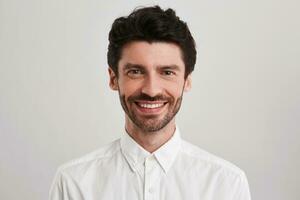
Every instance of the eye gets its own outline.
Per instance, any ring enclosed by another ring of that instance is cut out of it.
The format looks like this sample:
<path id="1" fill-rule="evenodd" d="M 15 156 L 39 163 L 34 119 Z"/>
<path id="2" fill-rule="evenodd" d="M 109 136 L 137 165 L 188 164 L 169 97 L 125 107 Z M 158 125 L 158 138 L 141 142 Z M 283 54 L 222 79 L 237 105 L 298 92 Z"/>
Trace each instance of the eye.
<path id="1" fill-rule="evenodd" d="M 130 76 L 138 76 L 143 74 L 143 71 L 139 69 L 131 69 L 127 71 L 127 74 Z"/>
<path id="2" fill-rule="evenodd" d="M 168 76 L 175 75 L 175 72 L 174 72 L 170 70 L 165 70 L 161 73 L 164 75 Z"/>

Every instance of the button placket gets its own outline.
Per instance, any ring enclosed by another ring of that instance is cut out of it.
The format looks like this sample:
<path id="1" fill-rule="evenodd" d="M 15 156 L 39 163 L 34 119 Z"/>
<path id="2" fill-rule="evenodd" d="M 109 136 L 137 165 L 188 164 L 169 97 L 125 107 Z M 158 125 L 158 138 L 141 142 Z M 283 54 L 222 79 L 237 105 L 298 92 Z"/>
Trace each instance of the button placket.
<path id="1" fill-rule="evenodd" d="M 145 200 L 149 200 L 152 199 L 152 195 L 154 191 L 153 186 L 152 188 L 151 184 L 154 178 L 153 176 L 155 164 L 156 164 L 155 161 L 156 163 L 154 156 L 152 156 L 145 159 L 145 168 L 144 191 L 144 198 Z"/>

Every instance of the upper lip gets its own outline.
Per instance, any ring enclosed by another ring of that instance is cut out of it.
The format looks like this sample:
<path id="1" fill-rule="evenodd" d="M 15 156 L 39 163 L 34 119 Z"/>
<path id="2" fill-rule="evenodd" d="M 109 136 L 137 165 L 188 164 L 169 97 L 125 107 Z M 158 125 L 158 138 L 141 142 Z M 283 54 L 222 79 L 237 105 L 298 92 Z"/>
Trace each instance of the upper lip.
<path id="1" fill-rule="evenodd" d="M 137 102 L 135 103 L 146 104 L 158 104 L 167 103 L 167 101 L 148 101 L 142 100 L 138 100 L 134 102 Z"/>

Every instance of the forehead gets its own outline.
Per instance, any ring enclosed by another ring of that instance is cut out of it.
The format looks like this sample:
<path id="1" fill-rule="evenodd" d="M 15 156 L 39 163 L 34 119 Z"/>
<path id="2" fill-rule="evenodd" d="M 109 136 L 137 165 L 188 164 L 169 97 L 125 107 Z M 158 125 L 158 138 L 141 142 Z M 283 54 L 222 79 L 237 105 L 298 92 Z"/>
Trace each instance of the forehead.
<path id="1" fill-rule="evenodd" d="M 124 46 L 122 51 L 121 58 L 119 62 L 119 68 L 123 69 L 122 68 L 129 63 L 135 64 L 148 67 L 163 66 L 168 66 L 175 65 L 184 70 L 184 62 L 183 62 L 181 50 L 179 46 L 173 43 L 165 42 L 154 42 L 150 43 L 145 41 L 135 41 L 129 43 Z"/>

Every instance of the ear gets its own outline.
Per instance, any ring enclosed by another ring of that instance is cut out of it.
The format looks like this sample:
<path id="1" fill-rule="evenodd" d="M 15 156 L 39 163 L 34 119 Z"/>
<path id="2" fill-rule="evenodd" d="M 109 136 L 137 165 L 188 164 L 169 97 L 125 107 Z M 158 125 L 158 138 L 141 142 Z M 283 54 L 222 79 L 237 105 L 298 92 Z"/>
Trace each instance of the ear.
<path id="1" fill-rule="evenodd" d="M 185 81 L 184 90 L 186 92 L 190 91 L 191 87 L 191 83 L 192 85 L 191 80 L 192 82 L 191 78 L 191 74 L 189 74 Z"/>
<path id="2" fill-rule="evenodd" d="M 110 79 L 109 80 L 109 85 L 112 90 L 118 90 L 118 86 L 117 77 L 113 70 L 109 67 L 108 70 Z"/>

